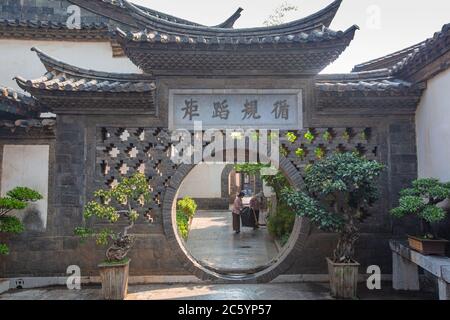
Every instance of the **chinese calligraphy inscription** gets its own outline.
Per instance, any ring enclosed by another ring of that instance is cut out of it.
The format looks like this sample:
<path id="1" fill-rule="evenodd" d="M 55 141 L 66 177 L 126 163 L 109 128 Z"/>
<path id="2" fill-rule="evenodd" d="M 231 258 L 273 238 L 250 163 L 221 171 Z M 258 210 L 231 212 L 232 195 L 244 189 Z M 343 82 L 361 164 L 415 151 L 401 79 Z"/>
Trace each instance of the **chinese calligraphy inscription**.
<path id="1" fill-rule="evenodd" d="M 303 93 L 302 89 L 268 90 L 257 89 L 249 90 L 196 90 L 184 89 L 180 90 L 170 90 L 169 97 L 169 129 L 191 129 L 196 121 L 201 121 L 204 128 L 227 129 L 239 128 L 282 129 L 301 129 L 303 125 Z"/>

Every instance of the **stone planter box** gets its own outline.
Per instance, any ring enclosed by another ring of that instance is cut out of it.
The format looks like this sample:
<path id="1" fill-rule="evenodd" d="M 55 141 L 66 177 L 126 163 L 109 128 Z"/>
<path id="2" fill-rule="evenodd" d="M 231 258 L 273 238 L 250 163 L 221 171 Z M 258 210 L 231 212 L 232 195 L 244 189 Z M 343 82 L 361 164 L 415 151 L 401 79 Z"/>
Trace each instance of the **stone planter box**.
<path id="1" fill-rule="evenodd" d="M 408 236 L 408 240 L 410 248 L 416 251 L 425 255 L 431 255 L 446 256 L 446 247 L 449 241 L 441 239 L 436 240 L 424 239 L 412 236 Z"/>
<path id="2" fill-rule="evenodd" d="M 332 296 L 339 299 L 353 299 L 357 298 L 357 290 L 359 270 L 360 263 L 337 263 L 333 262 L 330 258 L 327 258 L 328 267 L 331 292 Z"/>
<path id="3" fill-rule="evenodd" d="M 100 270 L 100 274 L 102 286 L 102 295 L 105 300 L 122 300 L 126 299 L 128 287 L 129 269 L 130 259 L 122 263 L 104 263 L 99 265 Z"/>

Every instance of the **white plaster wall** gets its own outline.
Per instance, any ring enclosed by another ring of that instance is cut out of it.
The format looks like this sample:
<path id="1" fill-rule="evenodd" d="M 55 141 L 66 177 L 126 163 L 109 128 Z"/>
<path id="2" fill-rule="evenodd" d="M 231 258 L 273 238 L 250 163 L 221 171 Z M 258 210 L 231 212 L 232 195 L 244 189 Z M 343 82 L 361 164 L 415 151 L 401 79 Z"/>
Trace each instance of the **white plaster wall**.
<path id="1" fill-rule="evenodd" d="M 0 40 L 0 49 L 2 61 L 0 68 L 0 85 L 18 89 L 16 82 L 12 78 L 19 75 L 27 79 L 32 79 L 40 77 L 46 72 L 44 67 L 39 60 L 35 52 L 30 51 L 31 47 L 36 47 L 47 54 L 60 60 L 79 67 L 103 71 L 123 73 L 142 73 L 127 57 L 113 58 L 111 46 L 109 42 L 79 42 L 57 41 L 21 40 Z"/>
<path id="2" fill-rule="evenodd" d="M 211 198 L 221 198 L 221 179 L 222 173 L 226 166 L 225 164 L 200 164 L 194 168 L 185 179 L 181 185 L 178 196 L 180 198 L 187 196 L 194 198 L 206 199 Z"/>
<path id="3" fill-rule="evenodd" d="M 428 81 L 428 86 L 423 96 L 417 111 L 416 117 L 418 156 L 418 173 L 420 178 L 430 178 L 428 177 L 438 178 L 445 182 L 450 181 L 450 69 L 447 70 Z"/>
<path id="4" fill-rule="evenodd" d="M 49 145 L 5 145 L 3 149 L 2 174 L 1 179 L 1 193 L 4 197 L 7 192 L 19 186 L 24 187 L 28 187 L 37 191 L 43 196 L 43 199 L 33 204 L 23 211 L 16 213 L 18 217 L 24 219 L 26 214 L 37 212 L 41 222 L 41 226 L 34 224 L 30 227 L 38 231 L 46 228 L 47 222 L 48 196 L 49 157 Z"/>

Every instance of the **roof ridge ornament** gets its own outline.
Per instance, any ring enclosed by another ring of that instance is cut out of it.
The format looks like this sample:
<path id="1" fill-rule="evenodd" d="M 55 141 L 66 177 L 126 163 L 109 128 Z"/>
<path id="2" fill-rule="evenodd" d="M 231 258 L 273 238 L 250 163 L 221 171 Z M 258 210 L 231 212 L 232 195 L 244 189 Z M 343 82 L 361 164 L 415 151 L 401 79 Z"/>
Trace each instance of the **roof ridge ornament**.
<path id="1" fill-rule="evenodd" d="M 201 34 L 208 36 L 239 36 L 243 33 L 245 37 L 254 35 L 263 36 L 267 33 L 278 33 L 276 35 L 298 33 L 302 31 L 308 31 L 320 28 L 323 25 L 329 27 L 342 3 L 342 0 L 336 0 L 323 9 L 306 17 L 290 22 L 274 26 L 236 29 L 230 28 L 224 28 L 220 26 L 210 27 L 199 25 L 188 25 L 158 18 L 143 10 L 138 6 L 126 0 L 122 0 L 124 5 L 135 18 L 137 23 L 157 30 L 163 32 L 175 34 L 187 34 L 194 36 Z M 233 18 L 240 15 L 240 9 L 231 17 Z"/>
<path id="2" fill-rule="evenodd" d="M 233 28 L 236 21 L 241 17 L 241 13 L 244 9 L 240 7 L 239 7 L 233 15 L 224 22 L 214 27 L 217 28 Z"/>

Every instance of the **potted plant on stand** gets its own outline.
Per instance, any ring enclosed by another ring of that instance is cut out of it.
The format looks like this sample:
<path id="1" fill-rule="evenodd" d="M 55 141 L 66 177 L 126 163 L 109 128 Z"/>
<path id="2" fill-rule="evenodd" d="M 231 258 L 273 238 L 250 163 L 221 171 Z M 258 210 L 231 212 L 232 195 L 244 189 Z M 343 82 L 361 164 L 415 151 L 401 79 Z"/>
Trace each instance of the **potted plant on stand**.
<path id="1" fill-rule="evenodd" d="M 399 206 L 391 210 L 391 214 L 398 219 L 408 215 L 415 215 L 419 217 L 421 229 L 421 235 L 417 236 L 408 235 L 409 246 L 414 250 L 426 255 L 440 255 L 445 256 L 448 241 L 439 238 L 432 228 L 432 223 L 437 223 L 444 220 L 447 214 L 445 210 L 440 206 L 446 199 L 450 199 L 450 183 L 442 183 L 437 179 L 421 179 L 413 181 L 411 188 L 403 189 L 400 194 Z"/>
<path id="2" fill-rule="evenodd" d="M 125 178 L 115 186 L 108 190 L 99 190 L 94 193 L 96 200 L 89 202 L 85 207 L 84 212 L 84 216 L 86 220 L 93 218 L 102 219 L 113 225 L 124 221 L 125 225 L 121 232 L 116 231 L 111 228 L 94 229 L 85 227 L 79 227 L 75 229 L 75 234 L 79 236 L 84 240 L 90 237 L 95 238 L 96 244 L 105 246 L 111 244 L 106 253 L 106 261 L 99 265 L 102 284 L 102 290 L 104 298 L 108 300 L 122 300 L 126 297 L 128 285 L 128 279 L 130 259 L 127 256 L 134 243 L 134 237 L 128 233 L 133 227 L 139 217 L 139 213 L 150 200 L 150 188 L 145 175 L 138 173 L 129 178 Z"/>
<path id="3" fill-rule="evenodd" d="M 283 192 L 283 198 L 286 203 L 297 215 L 309 218 L 319 229 L 338 233 L 339 237 L 337 245 L 332 257 L 327 259 L 330 279 L 331 295 L 337 298 L 356 298 L 359 265 L 355 258 L 355 245 L 359 237 L 359 224 L 368 216 L 367 210 L 378 198 L 378 191 L 377 178 L 385 166 L 375 161 L 370 161 L 353 153 L 336 153 L 308 167 L 305 172 L 305 184 L 306 190 L 300 191 L 287 188 Z"/>

